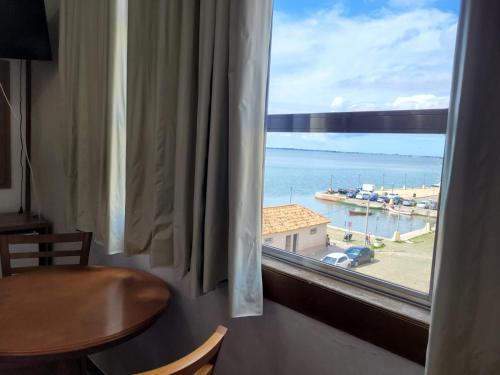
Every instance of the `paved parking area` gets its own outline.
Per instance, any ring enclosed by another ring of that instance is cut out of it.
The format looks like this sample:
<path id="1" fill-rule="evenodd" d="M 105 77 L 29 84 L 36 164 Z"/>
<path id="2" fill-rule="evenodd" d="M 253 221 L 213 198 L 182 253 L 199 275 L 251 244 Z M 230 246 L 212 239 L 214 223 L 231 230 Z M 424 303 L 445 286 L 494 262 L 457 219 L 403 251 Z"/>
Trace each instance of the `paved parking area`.
<path id="1" fill-rule="evenodd" d="M 385 245 L 383 248 L 375 250 L 375 262 L 371 264 L 367 264 L 361 265 L 354 269 L 355 271 L 423 292 L 428 293 L 431 273 L 434 242 L 434 233 L 429 233 L 413 239 L 409 242 L 398 242 L 384 241 Z M 317 259 L 320 259 L 327 254 L 333 252 L 342 252 L 350 246 L 363 246 L 364 242 L 363 235 L 354 233 L 352 242 L 345 242 L 342 240 L 344 232 L 340 230 L 328 228 L 328 232 L 333 246 L 312 249 L 308 249 L 303 255 Z"/>

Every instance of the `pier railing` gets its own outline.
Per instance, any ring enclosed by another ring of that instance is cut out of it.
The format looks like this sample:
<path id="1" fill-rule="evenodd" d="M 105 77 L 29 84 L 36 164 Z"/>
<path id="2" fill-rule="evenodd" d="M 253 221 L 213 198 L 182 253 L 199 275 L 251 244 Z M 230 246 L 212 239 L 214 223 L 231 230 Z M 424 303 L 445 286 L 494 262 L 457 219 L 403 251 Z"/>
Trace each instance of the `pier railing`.
<path id="1" fill-rule="evenodd" d="M 427 110 L 370 111 L 362 112 L 317 113 L 295 114 L 272 114 L 267 116 L 266 123 L 268 132 L 311 132 L 334 133 L 388 133 L 411 134 L 446 134 L 448 109 L 429 109 Z"/>

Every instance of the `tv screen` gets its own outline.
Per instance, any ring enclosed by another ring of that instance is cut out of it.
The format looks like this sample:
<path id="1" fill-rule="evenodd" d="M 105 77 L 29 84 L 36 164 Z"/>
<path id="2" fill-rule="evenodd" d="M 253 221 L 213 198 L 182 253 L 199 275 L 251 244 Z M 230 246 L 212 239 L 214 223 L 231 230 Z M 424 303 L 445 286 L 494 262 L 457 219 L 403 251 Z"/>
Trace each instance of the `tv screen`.
<path id="1" fill-rule="evenodd" d="M 6 58 L 32 60 L 51 60 L 51 51 L 44 2 L 43 0 L 0 0 L 0 58 Z"/>

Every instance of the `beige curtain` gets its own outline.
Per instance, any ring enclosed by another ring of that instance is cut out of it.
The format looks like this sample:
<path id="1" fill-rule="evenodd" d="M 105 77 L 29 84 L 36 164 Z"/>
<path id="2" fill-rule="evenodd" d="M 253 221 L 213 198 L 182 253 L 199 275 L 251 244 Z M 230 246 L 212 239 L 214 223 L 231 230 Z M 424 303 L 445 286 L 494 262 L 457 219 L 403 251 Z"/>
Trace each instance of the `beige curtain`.
<path id="1" fill-rule="evenodd" d="M 59 67 L 62 88 L 63 108 L 63 129 L 66 133 L 65 170 L 67 196 L 65 200 L 68 225 L 80 230 L 93 231 L 97 240 L 103 242 L 110 252 L 123 251 L 123 241 L 125 184 L 123 156 L 125 151 L 125 119 L 126 25 L 127 15 L 126 0 L 61 0 L 60 13 Z"/>
<path id="2" fill-rule="evenodd" d="M 500 221 L 500 209 L 497 203 L 500 190 L 500 12 L 500 2 L 463 0 L 455 57 L 454 80 L 448 122 L 448 135 L 445 155 L 436 261 L 436 278 L 426 370 L 427 375 L 451 375 L 500 374 L 500 271 L 500 232 L 498 228 Z"/>
<path id="3" fill-rule="evenodd" d="M 261 213 L 266 87 L 272 8 L 271 1 L 231 0 L 129 0 L 128 81 L 126 199 L 126 251 L 130 254 L 150 252 L 153 265 L 174 265 L 180 275 L 188 278 L 192 295 L 198 295 L 213 289 L 222 280 L 229 279 L 230 310 L 232 316 L 258 315 L 262 313 L 261 246 Z"/>

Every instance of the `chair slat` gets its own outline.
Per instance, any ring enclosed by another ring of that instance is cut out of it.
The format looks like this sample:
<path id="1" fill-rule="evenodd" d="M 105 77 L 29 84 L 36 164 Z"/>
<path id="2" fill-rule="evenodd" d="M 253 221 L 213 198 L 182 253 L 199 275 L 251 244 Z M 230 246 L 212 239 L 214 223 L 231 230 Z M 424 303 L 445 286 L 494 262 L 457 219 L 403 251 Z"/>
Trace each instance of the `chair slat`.
<path id="1" fill-rule="evenodd" d="M 91 245 L 92 236 L 92 232 L 78 232 L 76 233 L 53 234 L 31 235 L 0 235 L 0 252 L 2 272 L 3 277 L 9 276 L 13 273 L 19 273 L 37 270 L 40 267 L 12 267 L 11 262 L 12 259 L 48 259 L 56 257 L 62 257 L 79 256 L 79 263 L 77 266 L 84 266 L 88 265 L 89 254 Z M 65 250 L 55 251 L 50 248 L 46 249 L 50 251 L 26 252 L 10 252 L 10 245 L 17 244 L 38 244 L 41 251 L 40 244 L 52 244 L 55 243 L 81 243 L 81 250 Z"/>
<path id="2" fill-rule="evenodd" d="M 54 234 L 28 235 L 8 235 L 8 240 L 9 244 L 27 244 L 50 243 L 60 243 L 79 242 L 83 242 L 86 232 L 78 232 L 76 233 Z"/>
<path id="3" fill-rule="evenodd" d="M 28 252 L 10 253 L 10 259 L 16 259 L 39 258 L 60 257 L 77 256 L 81 256 L 82 252 L 81 250 L 66 250 L 62 251 L 54 251 L 32 252 Z"/>

